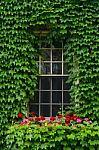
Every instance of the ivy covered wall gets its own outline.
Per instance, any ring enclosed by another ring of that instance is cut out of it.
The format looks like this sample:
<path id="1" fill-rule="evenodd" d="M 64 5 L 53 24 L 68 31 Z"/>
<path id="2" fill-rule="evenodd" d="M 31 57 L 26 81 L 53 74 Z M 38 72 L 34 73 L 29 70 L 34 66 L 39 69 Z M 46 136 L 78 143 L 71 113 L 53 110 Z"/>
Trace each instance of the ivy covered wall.
<path id="1" fill-rule="evenodd" d="M 72 82 L 71 93 L 71 101 L 76 103 L 73 104 L 76 112 L 83 116 L 88 116 L 97 121 L 99 117 L 99 0 L 81 0 L 77 1 L 71 0 L 53 0 L 55 1 L 47 0 L 20 0 L 22 1 L 14 0 L 1 0 L 0 5 L 0 69 L 0 125 L 1 131 L 0 142 L 2 142 L 3 137 L 6 126 L 9 123 L 16 117 L 18 112 L 26 112 L 26 105 L 30 96 L 35 88 L 37 79 L 37 71 L 36 62 L 39 52 L 38 47 L 39 41 L 39 37 L 35 36 L 33 32 L 37 25 L 42 26 L 47 24 L 51 26 L 50 30 L 50 34 L 46 35 L 49 41 L 51 38 L 64 39 L 64 56 L 66 57 L 66 61 L 69 62 L 69 66 L 70 80 Z"/>

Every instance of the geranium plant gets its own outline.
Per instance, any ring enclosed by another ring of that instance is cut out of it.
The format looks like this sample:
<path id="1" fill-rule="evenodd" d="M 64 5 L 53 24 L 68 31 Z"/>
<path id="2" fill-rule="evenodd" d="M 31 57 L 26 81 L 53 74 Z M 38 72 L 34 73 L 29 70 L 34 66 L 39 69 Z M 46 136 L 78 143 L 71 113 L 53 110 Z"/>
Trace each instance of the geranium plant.
<path id="1" fill-rule="evenodd" d="M 31 124 L 36 124 L 40 126 L 53 125 L 62 124 L 60 125 L 67 126 L 76 126 L 76 124 L 81 124 L 92 123 L 91 119 L 90 121 L 89 118 L 81 118 L 75 114 L 71 114 L 71 113 L 64 115 L 60 114 L 55 117 L 52 116 L 50 117 L 39 116 L 39 117 L 35 115 L 35 114 L 34 112 L 30 112 L 29 115 L 29 117 L 24 117 L 23 119 L 23 114 L 21 113 L 18 114 L 18 118 L 19 120 L 18 125 Z M 21 122 L 20 120 L 21 118 Z"/>

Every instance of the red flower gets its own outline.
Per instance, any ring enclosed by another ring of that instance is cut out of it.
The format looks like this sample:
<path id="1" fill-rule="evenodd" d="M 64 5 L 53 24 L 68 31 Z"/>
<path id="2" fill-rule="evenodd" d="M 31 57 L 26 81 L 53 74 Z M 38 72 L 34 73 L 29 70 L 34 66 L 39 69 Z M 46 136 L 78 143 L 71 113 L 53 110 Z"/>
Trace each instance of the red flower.
<path id="1" fill-rule="evenodd" d="M 68 113 L 65 117 L 65 120 L 66 124 L 69 124 L 71 119 L 70 113 L 69 115 Z"/>
<path id="2" fill-rule="evenodd" d="M 30 113 L 33 117 L 35 114 L 34 112 L 30 112 Z"/>
<path id="3" fill-rule="evenodd" d="M 71 116 L 72 115 L 68 114 L 65 116 L 66 118 L 71 117 Z"/>
<path id="4" fill-rule="evenodd" d="M 23 117 L 23 114 L 22 113 L 18 113 L 18 117 L 21 118 Z"/>
<path id="5" fill-rule="evenodd" d="M 42 119 L 40 117 L 36 117 L 35 119 L 36 121 L 40 121 Z"/>
<path id="6" fill-rule="evenodd" d="M 41 116 L 40 119 L 40 120 L 44 121 L 42 120 L 45 120 L 45 117 Z"/>
<path id="7" fill-rule="evenodd" d="M 58 115 L 58 119 L 61 119 L 62 117 L 62 115 Z"/>
<path id="8" fill-rule="evenodd" d="M 70 119 L 65 119 L 66 124 L 69 124 L 70 123 Z"/>
<path id="9" fill-rule="evenodd" d="M 55 121 L 56 119 L 56 117 L 50 117 L 50 121 Z"/>
<path id="10" fill-rule="evenodd" d="M 63 123 L 61 122 L 61 121 L 57 123 L 59 124 Z"/>
<path id="11" fill-rule="evenodd" d="M 72 115 L 74 116 L 71 116 L 71 120 L 77 120 L 78 117 L 76 115 Z"/>

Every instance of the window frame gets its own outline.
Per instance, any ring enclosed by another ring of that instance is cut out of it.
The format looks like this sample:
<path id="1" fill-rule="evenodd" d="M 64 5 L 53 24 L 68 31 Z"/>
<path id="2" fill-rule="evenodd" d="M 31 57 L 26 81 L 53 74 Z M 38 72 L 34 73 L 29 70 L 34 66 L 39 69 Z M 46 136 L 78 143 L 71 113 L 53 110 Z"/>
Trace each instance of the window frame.
<path id="1" fill-rule="evenodd" d="M 64 92 L 69 92 L 69 90 L 64 90 L 63 87 L 63 83 L 64 85 L 63 81 L 65 77 L 66 78 L 70 75 L 68 74 L 64 74 L 64 63 L 66 63 L 64 60 L 64 56 L 63 41 L 62 44 L 62 48 L 56 48 L 52 46 L 52 41 L 51 44 L 51 48 L 42 48 L 40 45 L 40 50 L 49 50 L 50 52 L 50 54 L 51 60 L 47 61 L 43 61 L 42 58 L 42 56 L 39 56 L 39 60 L 38 62 L 39 66 L 38 64 L 39 70 L 39 90 L 38 88 L 39 95 L 39 99 L 38 103 L 32 103 L 35 105 L 39 105 L 39 116 L 41 116 L 41 106 L 45 105 L 49 105 L 50 107 L 50 116 L 53 116 L 53 108 L 52 108 L 55 104 L 55 106 L 59 106 L 60 104 L 61 108 L 61 111 L 63 115 L 64 107 L 65 106 L 69 105 L 69 103 L 64 103 L 63 96 L 64 96 Z M 58 77 L 62 78 L 62 89 L 60 90 L 53 90 L 52 87 L 52 78 L 54 77 Z M 42 77 L 50 78 L 51 81 L 51 85 L 50 90 L 42 90 L 41 87 L 41 78 L 44 78 Z M 41 92 L 43 91 L 49 91 L 50 93 L 50 103 L 41 103 Z M 52 101 L 53 97 L 52 96 L 53 92 L 56 92 L 54 91 L 59 92 L 61 91 L 62 93 L 62 99 L 61 103 L 53 103 Z M 62 67 L 62 71 L 61 74 L 53 74 L 52 69 L 53 69 L 52 67 L 53 63 L 61 63 Z M 50 63 L 51 70 L 50 74 L 42 74 L 41 70 L 42 68 L 42 62 L 49 63 Z M 53 61 L 52 56 L 53 58 L 52 53 L 54 50 L 61 50 L 62 57 L 61 61 Z"/>

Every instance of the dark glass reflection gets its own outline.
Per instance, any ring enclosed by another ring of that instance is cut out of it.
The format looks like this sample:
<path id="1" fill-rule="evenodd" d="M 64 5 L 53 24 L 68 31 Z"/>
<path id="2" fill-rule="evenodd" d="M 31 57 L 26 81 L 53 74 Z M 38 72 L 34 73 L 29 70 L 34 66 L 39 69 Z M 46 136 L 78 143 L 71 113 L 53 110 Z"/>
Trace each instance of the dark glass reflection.
<path id="1" fill-rule="evenodd" d="M 68 74 L 68 65 L 69 64 L 65 63 L 63 65 L 63 74 Z"/>
<path id="2" fill-rule="evenodd" d="M 60 105 L 53 105 L 52 108 L 52 116 L 56 116 L 58 113 L 59 111 L 60 113 L 61 107 Z"/>
<path id="3" fill-rule="evenodd" d="M 51 79 L 47 77 L 42 77 L 41 80 L 41 90 L 50 90 Z"/>
<path id="4" fill-rule="evenodd" d="M 29 106 L 29 112 L 34 112 L 36 116 L 37 115 L 38 117 L 39 113 L 39 105 L 31 104 Z"/>
<path id="5" fill-rule="evenodd" d="M 53 63 L 52 66 L 52 73 L 55 74 L 62 74 L 62 64 L 60 63 Z"/>
<path id="6" fill-rule="evenodd" d="M 69 91 L 64 91 L 63 94 L 63 102 L 65 103 L 69 103 L 70 101 L 70 96 Z"/>
<path id="7" fill-rule="evenodd" d="M 53 91 L 52 94 L 52 103 L 61 103 L 62 101 L 62 92 L 60 91 Z"/>
<path id="8" fill-rule="evenodd" d="M 62 78 L 58 77 L 53 77 L 52 80 L 52 90 L 62 90 Z"/>
<path id="9" fill-rule="evenodd" d="M 41 103 L 50 103 L 50 92 L 48 91 L 41 91 Z"/>
<path id="10" fill-rule="evenodd" d="M 53 50 L 52 53 L 52 60 L 55 61 L 62 61 L 62 51 L 57 49 L 58 50 Z"/>
<path id="11" fill-rule="evenodd" d="M 50 61 L 51 60 L 50 56 L 51 58 L 51 53 L 50 55 L 51 51 L 49 50 L 43 50 L 42 56 L 42 60 L 45 61 Z"/>
<path id="12" fill-rule="evenodd" d="M 41 74 L 50 74 L 50 63 L 42 63 L 41 66 Z"/>
<path id="13" fill-rule="evenodd" d="M 48 117 L 50 116 L 50 105 L 41 105 L 41 114 L 40 115 Z"/>

